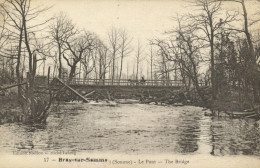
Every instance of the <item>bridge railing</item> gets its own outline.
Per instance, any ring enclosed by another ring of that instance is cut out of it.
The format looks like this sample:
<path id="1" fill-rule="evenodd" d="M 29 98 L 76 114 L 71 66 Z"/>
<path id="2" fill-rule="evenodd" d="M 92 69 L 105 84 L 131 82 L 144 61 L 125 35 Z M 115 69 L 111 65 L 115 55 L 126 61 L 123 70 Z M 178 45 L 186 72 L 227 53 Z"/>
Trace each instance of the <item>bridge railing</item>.
<path id="1" fill-rule="evenodd" d="M 150 86 L 182 86 L 182 81 L 180 80 L 144 80 L 146 81 L 138 80 L 132 80 L 120 79 L 122 80 L 114 79 L 115 80 L 109 79 L 73 79 L 71 82 L 71 84 L 84 85 L 112 85 L 129 86 L 135 86 L 139 85 Z"/>

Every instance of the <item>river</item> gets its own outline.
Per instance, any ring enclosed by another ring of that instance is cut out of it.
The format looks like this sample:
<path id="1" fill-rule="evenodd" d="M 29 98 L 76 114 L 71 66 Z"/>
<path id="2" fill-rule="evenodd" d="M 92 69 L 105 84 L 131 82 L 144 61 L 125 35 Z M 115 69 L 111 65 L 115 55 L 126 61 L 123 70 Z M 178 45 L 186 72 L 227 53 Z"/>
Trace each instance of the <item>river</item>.
<path id="1" fill-rule="evenodd" d="M 17 151 L 27 151 L 48 152 L 61 150 L 66 151 L 77 151 L 77 153 L 104 153 L 127 154 L 149 154 L 153 153 L 160 154 L 182 154 L 195 155 L 199 154 L 215 156 L 239 155 L 260 156 L 260 136 L 259 121 L 239 119 L 219 118 L 213 118 L 206 116 L 200 107 L 184 106 L 180 107 L 137 104 L 120 104 L 114 107 L 108 106 L 83 103 L 67 103 L 60 105 L 58 110 L 52 111 L 47 120 L 47 124 L 43 126 L 30 126 L 16 123 L 0 125 L 0 148 L 2 153 L 11 153 Z"/>

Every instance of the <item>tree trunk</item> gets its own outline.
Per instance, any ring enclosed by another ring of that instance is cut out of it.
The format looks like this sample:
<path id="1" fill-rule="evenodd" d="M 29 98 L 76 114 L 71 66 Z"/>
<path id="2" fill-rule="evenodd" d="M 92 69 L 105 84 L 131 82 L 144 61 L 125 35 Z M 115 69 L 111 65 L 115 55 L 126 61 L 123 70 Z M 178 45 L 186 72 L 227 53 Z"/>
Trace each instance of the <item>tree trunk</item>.
<path id="1" fill-rule="evenodd" d="M 137 65 L 136 69 L 137 67 L 136 72 L 136 80 L 138 80 L 138 77 L 139 73 L 138 75 L 139 71 L 139 59 L 137 59 Z"/>
<path id="2" fill-rule="evenodd" d="M 28 93 L 27 96 L 29 104 L 30 110 L 28 113 L 29 113 L 29 116 L 33 117 L 35 116 L 37 111 L 36 110 L 35 104 L 34 87 L 34 80 L 36 72 L 36 56 L 35 54 L 33 55 L 30 48 L 28 36 L 27 32 L 26 21 L 25 16 L 23 16 L 24 34 L 24 36 L 26 48 L 28 52 L 29 58 L 29 68 L 28 79 L 29 85 L 27 93 Z"/>
<path id="3" fill-rule="evenodd" d="M 151 46 L 151 51 L 150 64 L 150 70 L 151 72 L 150 71 L 151 75 L 151 80 L 153 80 L 153 57 L 152 48 Z"/>
<path id="4" fill-rule="evenodd" d="M 211 75 L 212 91 L 212 100 L 215 100 L 216 98 L 216 82 L 215 67 L 215 63 L 214 48 L 214 36 L 213 23 L 212 18 L 213 17 L 209 16 L 210 32 L 211 32 L 210 37 L 210 53 L 211 61 L 210 59 L 211 65 Z"/>
<path id="5" fill-rule="evenodd" d="M 58 60 L 59 60 L 59 69 L 58 70 L 59 71 L 58 77 L 61 79 L 62 78 L 62 54 L 61 54 L 61 49 L 60 46 L 59 46 L 59 51 L 58 51 L 59 53 L 58 53 L 59 55 L 58 55 Z M 59 45 L 59 44 L 58 44 Z"/>
<path id="6" fill-rule="evenodd" d="M 75 63 L 69 68 L 71 68 L 69 76 L 68 82 L 69 84 L 72 80 L 75 74 L 76 70 L 76 64 Z"/>
<path id="7" fill-rule="evenodd" d="M 122 52 L 121 59 L 120 69 L 119 78 L 119 83 L 120 83 L 122 72 L 123 64 L 123 60 L 124 56 Z"/>
<path id="8" fill-rule="evenodd" d="M 115 66 L 115 52 L 113 54 L 112 67 L 112 86 L 114 82 L 114 80 Z M 115 49 L 113 50 L 115 51 Z"/>
<path id="9" fill-rule="evenodd" d="M 18 84 L 21 83 L 20 70 L 21 54 L 21 49 L 23 34 L 23 23 L 22 26 L 20 30 L 20 35 L 19 39 L 18 52 L 17 58 L 16 71 L 17 82 Z M 18 103 L 21 104 L 21 93 L 22 89 L 21 87 L 23 86 L 18 86 Z"/>
<path id="10" fill-rule="evenodd" d="M 244 22 L 244 30 L 247 40 L 249 47 L 249 61 L 250 59 L 249 68 L 249 73 L 252 83 L 253 88 L 254 102 L 259 103 L 259 96 L 258 94 L 259 90 L 258 85 L 259 81 L 257 71 L 257 67 L 255 54 L 253 44 L 248 28 L 248 19 L 247 12 L 244 0 L 241 1 L 241 2 L 243 10 Z"/>

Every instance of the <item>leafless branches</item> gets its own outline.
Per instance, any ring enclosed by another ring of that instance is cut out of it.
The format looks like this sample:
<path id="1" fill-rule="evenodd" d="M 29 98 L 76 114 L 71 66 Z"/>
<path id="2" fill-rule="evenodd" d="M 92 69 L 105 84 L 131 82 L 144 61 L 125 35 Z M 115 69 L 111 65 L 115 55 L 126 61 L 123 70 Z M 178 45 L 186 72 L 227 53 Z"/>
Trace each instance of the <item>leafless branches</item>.
<path id="1" fill-rule="evenodd" d="M 139 78 L 139 68 L 140 64 L 144 59 L 144 54 L 143 56 L 144 49 L 142 45 L 141 46 L 139 39 L 138 42 L 136 52 L 136 56 L 135 54 L 136 58 L 136 80 L 140 79 Z"/>
<path id="2" fill-rule="evenodd" d="M 118 52 L 120 48 L 120 44 L 119 39 L 120 41 L 120 35 L 118 30 L 113 27 L 112 27 L 109 33 L 108 32 L 109 46 L 108 44 L 109 48 L 109 49 L 111 53 L 112 61 L 112 76 L 111 74 L 112 81 L 112 85 L 113 83 L 115 78 L 115 74 L 116 58 Z"/>
<path id="3" fill-rule="evenodd" d="M 86 32 L 82 32 L 82 34 L 77 35 L 79 36 L 72 37 L 66 40 L 65 43 L 66 50 L 64 51 L 68 51 L 63 54 L 63 57 L 66 61 L 68 66 L 71 68 L 68 81 L 70 82 L 73 78 L 75 74 L 77 65 L 84 57 L 84 59 L 88 59 L 92 56 L 91 55 L 92 50 L 94 50 L 96 46 L 95 47 L 96 38 L 94 34 Z M 85 73 L 90 73 L 88 72 L 87 72 Z"/>
<path id="4" fill-rule="evenodd" d="M 59 70 L 59 74 L 58 75 L 60 79 L 62 75 L 62 54 L 64 54 L 64 47 L 65 43 L 69 38 L 78 34 L 79 32 L 76 28 L 75 24 L 73 24 L 71 20 L 63 13 L 60 13 L 55 19 L 53 23 L 49 26 L 50 30 L 49 32 L 51 37 L 52 43 L 56 46 L 58 55 Z"/>
<path id="5" fill-rule="evenodd" d="M 119 50 L 121 59 L 119 77 L 119 83 L 122 75 L 123 63 L 124 58 L 128 56 L 132 51 L 131 46 L 130 47 L 132 40 L 133 39 L 128 37 L 130 36 L 128 35 L 126 30 L 121 30 L 120 35 L 120 48 Z"/>
<path id="6" fill-rule="evenodd" d="M 200 39 L 198 39 L 195 35 L 196 31 L 197 30 L 192 27 L 182 23 L 184 21 L 179 18 L 177 19 L 179 27 L 171 31 L 171 36 L 168 41 L 164 40 L 155 39 L 152 43 L 152 44 L 157 46 L 160 50 L 161 51 L 163 56 L 165 56 L 167 60 L 174 63 L 174 65 L 177 65 L 180 70 L 183 82 L 185 85 L 188 92 L 189 90 L 189 85 L 187 82 L 191 80 L 197 91 L 200 97 L 203 101 L 206 101 L 203 95 L 200 90 L 199 85 L 199 79 L 198 81 L 199 75 L 198 70 L 201 53 L 201 49 L 205 48 L 204 47 L 202 42 L 201 44 Z M 170 70 L 174 70 L 178 67 L 175 67 L 176 68 Z"/>

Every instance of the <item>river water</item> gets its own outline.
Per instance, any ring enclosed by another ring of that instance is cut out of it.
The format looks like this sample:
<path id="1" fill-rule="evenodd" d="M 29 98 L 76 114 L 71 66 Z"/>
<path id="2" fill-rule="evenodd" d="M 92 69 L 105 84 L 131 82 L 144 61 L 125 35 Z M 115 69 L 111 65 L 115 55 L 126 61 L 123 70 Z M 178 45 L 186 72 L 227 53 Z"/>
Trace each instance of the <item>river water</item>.
<path id="1" fill-rule="evenodd" d="M 139 154 L 150 154 L 154 153 L 161 154 L 186 154 L 191 155 L 204 154 L 214 156 L 241 155 L 260 156 L 260 122 L 252 120 L 221 118 L 213 118 L 206 116 L 200 107 L 185 106 L 179 107 L 138 104 L 120 104 L 114 107 L 103 105 L 96 105 L 84 103 L 67 103 L 60 105 L 58 110 L 52 112 L 47 120 L 47 124 L 43 126 L 31 126 L 20 124 L 8 124 L 0 125 L 0 148 L 2 153 L 11 153 L 17 151 L 26 151 L 49 152 L 61 150 L 66 151 L 77 151 L 77 153 L 100 153 Z"/>

